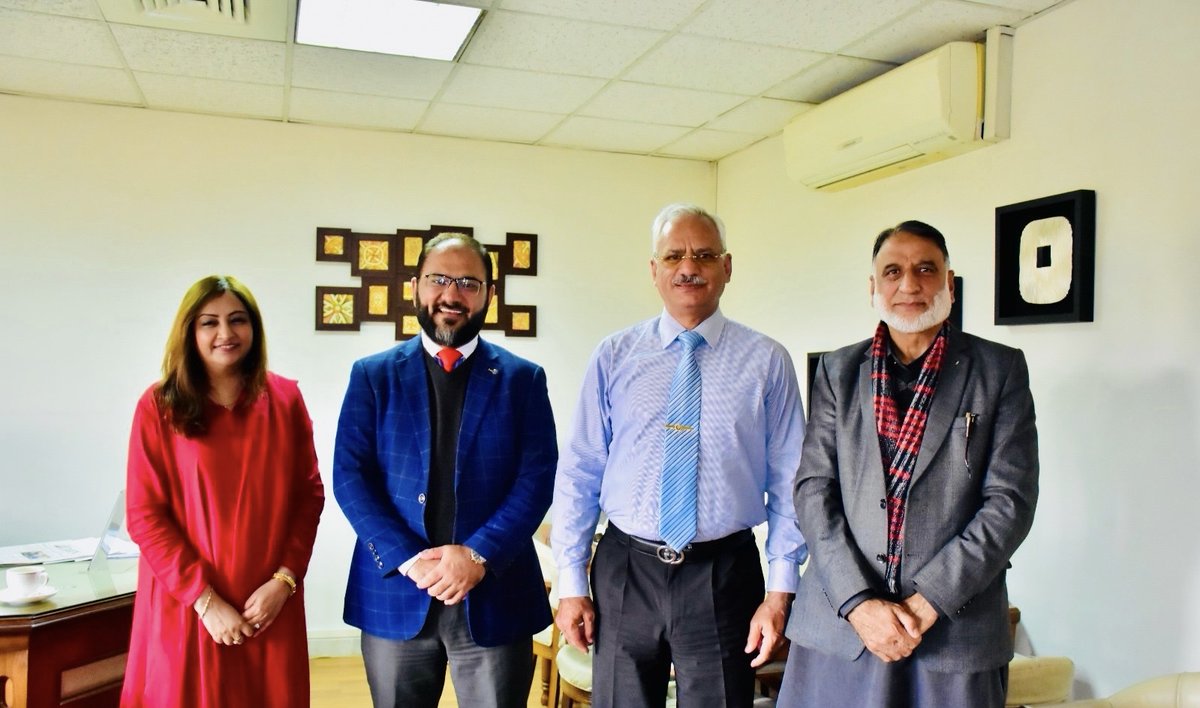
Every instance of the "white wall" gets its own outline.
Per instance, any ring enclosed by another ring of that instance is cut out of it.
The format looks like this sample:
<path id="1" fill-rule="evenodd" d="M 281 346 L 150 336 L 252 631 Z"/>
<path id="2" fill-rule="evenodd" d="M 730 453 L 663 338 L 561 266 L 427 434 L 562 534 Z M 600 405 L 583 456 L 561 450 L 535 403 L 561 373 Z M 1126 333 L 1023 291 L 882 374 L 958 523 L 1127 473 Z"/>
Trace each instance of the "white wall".
<path id="1" fill-rule="evenodd" d="M 1200 667 L 1200 558 L 1196 512 L 1200 427 L 1196 353 L 1200 346 L 1194 270 L 1200 261 L 1200 221 L 1191 210 L 1200 178 L 1200 151 L 1191 131 L 1200 100 L 1191 72 L 1200 62 L 1193 31 L 1200 22 L 1200 6 L 1189 0 L 1077 0 L 1019 29 L 1016 41 L 1012 140 L 906 174 L 837 194 L 814 194 L 786 180 L 780 141 L 771 139 L 720 163 L 717 175 L 705 164 L 110 108 L 0 96 L 0 454 L 0 544 L 95 534 L 123 480 L 125 447 L 134 400 L 155 377 L 167 328 L 186 285 L 210 272 L 233 272 L 251 285 L 265 312 L 274 370 L 300 380 L 314 417 L 318 450 L 327 484 L 336 416 L 351 361 L 391 345 L 391 326 L 370 324 L 358 334 L 313 332 L 313 286 L 354 284 L 345 265 L 314 262 L 315 226 L 340 226 L 376 232 L 450 222 L 473 225 L 484 242 L 501 242 L 505 230 L 540 233 L 540 276 L 510 280 L 511 301 L 539 305 L 539 338 L 495 340 L 546 365 L 561 432 L 568 425 L 585 359 L 600 336 L 658 310 L 645 267 L 648 223 L 662 203 L 681 198 L 717 205 L 729 226 L 735 268 L 723 307 L 729 315 L 776 336 L 790 348 L 803 378 L 805 352 L 828 349 L 869 336 L 874 321 L 865 296 L 871 238 L 880 228 L 907 218 L 925 218 L 949 235 L 954 267 L 966 280 L 965 323 L 969 331 L 1024 348 L 1029 360 L 1042 440 L 1042 497 L 1033 532 L 1016 557 L 1009 585 L 1035 652 L 1068 655 L 1078 663 L 1078 695 L 1104 694 L 1146 676 Z M 1005 327 L 992 326 L 994 207 L 1080 188 L 1098 191 L 1096 323 Z M 331 497 L 321 524 L 310 581 L 310 625 L 316 634 L 340 632 L 341 597 L 352 534 Z"/>
<path id="2" fill-rule="evenodd" d="M 125 452 L 133 406 L 140 393 L 156 378 L 168 327 L 185 289 L 198 278 L 214 272 L 235 274 L 251 287 L 263 309 L 272 369 L 299 380 L 314 420 L 316 443 L 328 497 L 308 582 L 310 627 L 318 638 L 341 632 L 342 597 L 353 536 L 329 490 L 333 434 L 350 365 L 356 358 L 394 345 L 389 324 L 366 324 L 360 333 L 314 332 L 314 286 L 355 284 L 347 265 L 315 262 L 315 228 L 324 225 L 380 233 L 439 224 L 471 225 L 484 243 L 503 243 L 505 231 L 539 233 L 539 276 L 509 279 L 509 302 L 538 305 L 538 338 L 487 337 L 545 365 L 560 430 L 566 429 L 587 357 L 602 335 L 657 312 L 660 305 L 648 274 L 649 225 L 660 206 L 675 199 L 715 202 L 715 167 L 705 163 L 195 116 L 0 96 L 0 417 L 0 545 L 97 534 L 124 479 Z"/>
<path id="3" fill-rule="evenodd" d="M 804 377 L 804 353 L 830 349 L 870 336 L 875 322 L 866 295 L 871 241 L 880 229 L 911 217 L 931 222 L 948 236 L 954 269 L 965 278 L 965 329 L 1024 349 L 1030 365 L 1041 439 L 1041 500 L 1032 533 L 1015 558 L 1009 586 L 1028 640 L 1038 654 L 1065 654 L 1077 662 L 1077 696 L 1103 695 L 1142 678 L 1173 671 L 1200 670 L 1200 526 L 1195 509 L 1200 493 L 1200 414 L 1197 358 L 1200 311 L 1194 291 L 1200 255 L 1200 228 L 1194 204 L 1200 180 L 1200 147 L 1194 137 L 1200 90 L 1190 75 L 1200 61 L 1194 30 L 1200 23 L 1200 6 L 1190 0 L 1077 0 L 1019 29 L 1016 36 L 1012 140 L 899 176 L 839 193 L 813 193 L 786 179 L 781 141 L 772 139 L 719 163 L 718 207 L 735 239 L 735 270 L 724 308 L 785 342 Z M 994 209 L 998 206 L 1083 188 L 1098 192 L 1095 323 L 994 327 L 993 323 Z"/>

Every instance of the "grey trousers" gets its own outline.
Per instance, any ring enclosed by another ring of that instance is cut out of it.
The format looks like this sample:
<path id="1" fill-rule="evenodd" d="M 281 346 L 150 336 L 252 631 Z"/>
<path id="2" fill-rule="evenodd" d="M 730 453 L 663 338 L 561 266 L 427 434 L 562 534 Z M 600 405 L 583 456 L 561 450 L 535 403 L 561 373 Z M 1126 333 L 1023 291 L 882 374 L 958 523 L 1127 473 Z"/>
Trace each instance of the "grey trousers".
<path id="1" fill-rule="evenodd" d="M 974 673 L 945 673 L 923 670 L 910 660 L 887 663 L 868 652 L 851 661 L 792 643 L 777 704 L 778 708 L 1003 708 L 1006 694 L 1008 666 Z"/>
<path id="2" fill-rule="evenodd" d="M 434 600 L 422 631 L 413 639 L 401 641 L 386 639 L 363 633 L 361 643 L 368 683 L 375 708 L 436 708 L 443 690 L 448 663 L 458 705 L 485 708 L 522 708 L 526 706 L 533 675 L 533 662 L 531 638 L 498 647 L 480 647 L 470 638 L 463 603 L 448 607 Z"/>
<path id="3" fill-rule="evenodd" d="M 597 622 L 593 661 L 592 707 L 597 708 L 660 708 L 665 704 L 669 674 L 674 668 L 678 705 L 688 708 L 749 708 L 753 701 L 754 672 L 750 665 L 751 656 L 744 652 L 751 618 L 764 597 L 764 580 L 753 535 L 744 534 L 745 540 L 707 559 L 670 566 L 628 544 L 616 540 L 612 524 L 598 545 L 591 569 Z"/>

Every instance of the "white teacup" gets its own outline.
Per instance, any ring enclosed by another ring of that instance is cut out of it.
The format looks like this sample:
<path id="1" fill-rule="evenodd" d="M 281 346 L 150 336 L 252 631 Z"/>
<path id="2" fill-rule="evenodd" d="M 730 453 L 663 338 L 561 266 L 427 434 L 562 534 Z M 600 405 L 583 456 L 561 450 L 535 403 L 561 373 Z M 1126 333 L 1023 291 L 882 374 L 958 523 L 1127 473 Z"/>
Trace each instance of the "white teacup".
<path id="1" fill-rule="evenodd" d="M 23 566 L 7 569 L 5 576 L 7 587 L 13 593 L 19 596 L 32 596 L 43 590 L 48 582 L 48 575 L 43 566 Z"/>

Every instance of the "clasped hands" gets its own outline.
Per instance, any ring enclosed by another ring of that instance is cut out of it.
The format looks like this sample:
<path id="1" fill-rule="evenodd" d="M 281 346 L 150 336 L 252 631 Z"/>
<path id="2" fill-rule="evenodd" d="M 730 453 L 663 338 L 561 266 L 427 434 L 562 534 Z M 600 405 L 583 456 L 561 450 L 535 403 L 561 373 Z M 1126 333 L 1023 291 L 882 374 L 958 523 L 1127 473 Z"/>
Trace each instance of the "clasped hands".
<path id="1" fill-rule="evenodd" d="M 486 569 L 471 559 L 470 550 L 464 545 L 445 545 L 422 551 L 406 575 L 416 583 L 419 589 L 426 590 L 430 596 L 435 598 L 447 605 L 453 605 L 463 600 L 469 591 L 475 587 L 484 577 Z"/>
<path id="2" fill-rule="evenodd" d="M 246 601 L 241 612 L 223 598 L 210 586 L 193 605 L 197 612 L 203 612 L 201 619 L 205 628 L 216 643 L 229 646 L 242 644 L 246 639 L 253 638 L 268 628 L 278 616 L 291 593 L 290 587 L 283 582 L 272 578 L 258 587 Z"/>
<path id="3" fill-rule="evenodd" d="M 934 625 L 938 618 L 936 609 L 918 592 L 898 603 L 880 599 L 868 599 L 857 606 L 846 616 L 867 649 L 884 662 L 893 662 L 909 657 L 920 643 L 924 634 Z"/>

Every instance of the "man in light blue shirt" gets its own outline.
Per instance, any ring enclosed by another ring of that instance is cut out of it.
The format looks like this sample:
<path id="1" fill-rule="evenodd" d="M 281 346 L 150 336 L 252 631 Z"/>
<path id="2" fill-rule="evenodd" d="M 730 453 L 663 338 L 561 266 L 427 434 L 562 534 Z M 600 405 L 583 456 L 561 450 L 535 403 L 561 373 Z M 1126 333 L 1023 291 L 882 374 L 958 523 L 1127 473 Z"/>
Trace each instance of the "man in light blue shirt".
<path id="1" fill-rule="evenodd" d="M 651 274 L 665 306 L 661 315 L 607 337 L 596 349 L 586 371 L 569 443 L 560 456 L 553 506 L 552 542 L 560 574 L 557 622 L 567 641 L 584 652 L 594 644 L 592 702 L 598 708 L 612 706 L 617 695 L 621 706 L 662 706 L 673 666 L 680 706 L 749 706 L 753 699 L 753 669 L 767 662 L 779 645 L 806 546 L 796 524 L 791 497 L 804 434 L 804 419 L 794 367 L 784 346 L 723 316 L 717 307 L 733 266 L 720 220 L 694 205 L 672 204 L 653 221 Z M 687 470 L 691 492 L 684 496 L 689 540 L 679 549 L 663 539 L 677 500 L 663 493 L 668 467 Z M 700 399 L 697 424 L 674 419 L 676 386 L 692 358 L 699 369 L 698 388 L 679 397 Z M 767 522 L 768 577 L 765 584 L 751 527 Z M 587 567 L 601 510 L 610 522 L 592 561 L 590 592 Z M 690 462 L 674 461 L 685 437 L 693 446 Z"/>

